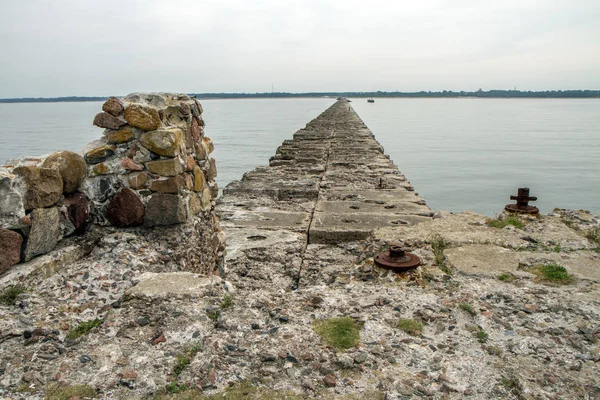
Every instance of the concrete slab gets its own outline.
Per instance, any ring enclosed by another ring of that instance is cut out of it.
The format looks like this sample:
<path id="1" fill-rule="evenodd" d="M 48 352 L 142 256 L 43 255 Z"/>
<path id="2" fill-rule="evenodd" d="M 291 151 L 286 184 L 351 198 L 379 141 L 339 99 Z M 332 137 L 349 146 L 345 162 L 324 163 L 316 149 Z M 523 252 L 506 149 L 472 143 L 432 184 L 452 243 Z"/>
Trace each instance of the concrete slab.
<path id="1" fill-rule="evenodd" d="M 390 215 L 359 213 L 333 214 L 335 213 L 315 213 L 311 225 L 309 233 L 309 243 L 313 244 L 318 243 L 335 243 L 347 241 L 361 240 L 365 238 L 377 228 L 392 226 L 412 225 L 431 220 L 429 217 L 425 217 L 413 215 Z"/>
<path id="2" fill-rule="evenodd" d="M 320 199 L 328 201 L 359 201 L 367 203 L 382 204 L 380 205 L 392 204 L 395 202 L 402 202 L 407 201 L 424 204 L 424 200 L 413 192 L 402 188 L 400 189 L 382 189 L 360 190 L 334 189 L 321 191 L 320 195 Z"/>
<path id="3" fill-rule="evenodd" d="M 224 211 L 220 213 L 221 223 L 221 227 L 251 227 L 267 229 L 288 229 L 294 231 L 307 231 L 310 218 L 310 213 L 287 212 L 279 211 L 253 211 L 239 210 L 237 211 Z"/>
<path id="4" fill-rule="evenodd" d="M 429 207 L 412 202 L 408 202 L 392 201 L 381 204 L 374 202 L 350 201 L 318 201 L 316 208 L 316 212 L 325 212 L 342 214 L 343 213 L 364 213 L 388 215 L 403 215 L 410 214 L 431 217 L 433 214 Z"/>
<path id="5" fill-rule="evenodd" d="M 152 273 L 148 271 L 139 276 L 139 283 L 126 291 L 126 296 L 133 297 L 160 298 L 165 298 L 175 296 L 194 296 L 203 297 L 209 288 L 222 285 L 223 281 L 219 276 L 203 276 L 188 272 Z"/>
<path id="6" fill-rule="evenodd" d="M 250 228 L 241 228 L 237 229 L 229 229 L 227 233 L 226 262 L 235 260 L 241 256 L 248 250 L 276 248 L 280 250 L 292 245 L 296 248 L 304 246 L 306 239 L 306 234 L 281 229 L 276 231 L 270 230 Z"/>
<path id="7" fill-rule="evenodd" d="M 503 272 L 509 272 L 514 273 L 517 271 L 520 259 L 519 255 L 509 249 L 493 245 L 476 244 L 447 249 L 443 252 L 448 263 L 455 267 L 459 272 L 469 275 L 496 277 Z"/>

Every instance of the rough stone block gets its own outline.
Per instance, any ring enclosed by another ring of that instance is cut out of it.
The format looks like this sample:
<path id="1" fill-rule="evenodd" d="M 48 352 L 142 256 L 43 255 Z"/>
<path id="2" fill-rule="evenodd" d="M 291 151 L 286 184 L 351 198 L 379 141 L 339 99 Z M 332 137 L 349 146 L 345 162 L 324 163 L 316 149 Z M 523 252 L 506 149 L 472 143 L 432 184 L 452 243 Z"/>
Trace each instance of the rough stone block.
<path id="1" fill-rule="evenodd" d="M 129 186 L 133 189 L 138 189 L 145 188 L 148 180 L 148 175 L 144 172 L 133 172 L 135 173 L 130 173 L 128 176 L 128 180 Z"/>
<path id="2" fill-rule="evenodd" d="M 133 126 L 147 131 L 156 130 L 160 126 L 161 122 L 159 114 L 155 108 L 140 104 L 131 104 L 125 108 L 124 115 L 128 123 Z"/>
<path id="3" fill-rule="evenodd" d="M 119 99 L 115 97 L 111 97 L 102 105 L 102 110 L 114 116 L 119 116 L 124 111 L 124 107 L 122 101 Z"/>
<path id="4" fill-rule="evenodd" d="M 106 146 L 101 146 L 94 149 L 86 153 L 84 159 L 90 164 L 97 164 L 103 162 L 113 155 L 116 149 L 115 145 L 104 145 Z"/>
<path id="5" fill-rule="evenodd" d="M 70 222 L 72 223 L 76 233 L 80 233 L 84 231 L 89 219 L 90 208 L 90 204 L 84 194 L 80 193 L 75 193 L 65 198 L 65 205 L 67 212 L 67 216 Z"/>
<path id="6" fill-rule="evenodd" d="M 21 254 L 21 248 L 23 240 L 22 236 L 16 232 L 6 229 L 0 228 L 0 254 L 3 254 L 0 258 L 0 275 L 11 266 L 19 262 Z"/>
<path id="7" fill-rule="evenodd" d="M 152 180 L 150 187 L 152 191 L 163 193 L 170 193 L 175 194 L 180 193 L 186 184 L 185 179 L 182 175 L 177 175 L 177 176 L 165 179 Z"/>
<path id="8" fill-rule="evenodd" d="M 119 227 L 129 227 L 139 225 L 143 223 L 145 210 L 144 205 L 136 193 L 128 188 L 123 188 L 112 198 L 107 207 L 106 216 L 109 222 L 113 225 Z"/>
<path id="9" fill-rule="evenodd" d="M 174 157 L 180 154 L 182 149 L 184 136 L 180 128 L 173 128 L 171 129 L 165 129 L 150 131 L 146 132 L 140 136 L 140 144 L 149 150 L 161 156 L 170 157 Z"/>
<path id="10" fill-rule="evenodd" d="M 93 124 L 98 127 L 116 130 L 122 126 L 126 124 L 126 122 L 118 118 L 117 117 L 106 112 L 103 112 L 96 115 L 94 119 Z"/>
<path id="11" fill-rule="evenodd" d="M 24 201 L 23 193 L 25 190 L 23 181 L 12 174 L 4 176 L 0 176 L 0 227 L 9 228 L 15 228 L 19 226 L 19 219 L 25 216 Z"/>
<path id="12" fill-rule="evenodd" d="M 198 192 L 202 190 L 205 185 L 206 182 L 205 177 L 199 166 L 195 166 L 193 169 L 194 179 L 193 189 Z"/>
<path id="13" fill-rule="evenodd" d="M 25 185 L 25 189 L 23 202 L 26 210 L 30 210 L 36 208 L 42 208 L 52 206 L 61 198 L 63 191 L 63 180 L 60 172 L 56 169 L 40 168 L 33 166 L 22 166 L 14 169 L 14 174 L 20 177 L 23 181 Z"/>
<path id="14" fill-rule="evenodd" d="M 213 180 L 217 177 L 217 173 L 216 162 L 214 158 L 210 158 L 209 163 L 209 168 L 207 172 L 207 177 L 206 177 L 208 181 L 212 181 Z"/>
<path id="15" fill-rule="evenodd" d="M 187 219 L 186 205 L 181 196 L 170 194 L 153 194 L 148 202 L 145 215 L 144 222 L 145 225 L 150 227 L 155 226 L 171 225 L 185 222 Z"/>
<path id="16" fill-rule="evenodd" d="M 59 171 L 63 181 L 63 192 L 69 194 L 76 191 L 84 178 L 86 174 L 86 163 L 83 157 L 76 153 L 68 151 L 61 151 L 52 154 L 43 161 L 42 168 L 47 168 L 56 169 Z"/>
<path id="17" fill-rule="evenodd" d="M 145 163 L 146 167 L 150 172 L 155 173 L 162 176 L 175 176 L 180 174 L 185 171 L 179 159 L 175 158 L 160 160 L 156 161 L 152 161 Z"/>
<path id="18" fill-rule="evenodd" d="M 133 140 L 135 136 L 134 128 L 130 126 L 126 126 L 118 130 L 112 130 L 107 132 L 107 138 L 108 144 L 120 144 L 129 142 Z"/>
<path id="19" fill-rule="evenodd" d="M 60 224 L 60 216 L 58 207 L 52 207 L 50 208 L 42 208 L 34 209 L 31 213 L 31 227 L 29 235 L 26 242 L 23 254 L 23 258 L 26 262 L 38 255 L 44 254 L 52 251 L 62 236 Z"/>

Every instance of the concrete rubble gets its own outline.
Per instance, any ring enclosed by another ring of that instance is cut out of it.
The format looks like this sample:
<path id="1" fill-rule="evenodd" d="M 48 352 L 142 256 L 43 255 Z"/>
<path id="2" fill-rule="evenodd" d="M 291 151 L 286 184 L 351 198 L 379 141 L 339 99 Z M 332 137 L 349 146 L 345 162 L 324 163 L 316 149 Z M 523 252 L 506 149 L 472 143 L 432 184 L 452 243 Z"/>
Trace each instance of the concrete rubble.
<path id="1" fill-rule="evenodd" d="M 343 98 L 283 143 L 267 166 L 259 167 L 227 186 L 216 207 L 227 239 L 225 263 L 218 265 L 221 277 L 181 266 L 182 253 L 201 257 L 204 249 L 214 245 L 210 225 L 177 224 L 160 232 L 143 228 L 91 227 L 85 239 L 62 240 L 55 251 L 14 266 L 0 277 L 0 288 L 22 286 L 24 291 L 0 306 L 0 396 L 11 399 L 42 398 L 48 386 L 90 385 L 100 398 L 146 398 L 223 393 L 242 382 L 299 398 L 382 399 L 436 398 L 445 399 L 600 399 L 600 251 L 599 218 L 582 211 L 556 210 L 548 216 L 522 220 L 523 226 L 492 227 L 487 217 L 473 213 L 433 212 L 391 161 L 351 107 Z M 339 351 L 327 345 L 314 329 L 316 321 L 336 317 L 351 317 L 361 329 L 359 345 Z M 421 268 L 399 275 L 374 266 L 373 256 L 400 240 L 422 259 Z M 550 262 L 564 266 L 573 278 L 562 286 L 542 279 L 536 267 Z M 399 319 L 411 319 L 423 324 L 422 332 L 406 332 L 399 327 Z M 196 248 L 190 248 L 181 240 L 191 234 L 197 228 Z M 106 105 L 107 110 L 121 112 L 117 104 Z M 139 119 L 153 119 L 140 111 Z"/>

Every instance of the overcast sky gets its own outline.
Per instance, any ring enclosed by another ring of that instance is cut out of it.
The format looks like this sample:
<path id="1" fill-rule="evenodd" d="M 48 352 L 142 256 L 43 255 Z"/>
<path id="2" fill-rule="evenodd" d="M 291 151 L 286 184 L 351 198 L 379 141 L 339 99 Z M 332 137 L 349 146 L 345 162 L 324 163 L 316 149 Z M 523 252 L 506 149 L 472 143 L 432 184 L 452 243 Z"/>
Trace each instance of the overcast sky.
<path id="1" fill-rule="evenodd" d="M 122 95 L 135 91 L 220 92 L 269 92 L 274 84 L 275 91 L 389 91 L 507 89 L 535 90 L 556 89 L 600 89 L 600 0 L 411 0 L 407 1 L 357 0 L 0 0 L 0 97 L 30 97 Z"/>

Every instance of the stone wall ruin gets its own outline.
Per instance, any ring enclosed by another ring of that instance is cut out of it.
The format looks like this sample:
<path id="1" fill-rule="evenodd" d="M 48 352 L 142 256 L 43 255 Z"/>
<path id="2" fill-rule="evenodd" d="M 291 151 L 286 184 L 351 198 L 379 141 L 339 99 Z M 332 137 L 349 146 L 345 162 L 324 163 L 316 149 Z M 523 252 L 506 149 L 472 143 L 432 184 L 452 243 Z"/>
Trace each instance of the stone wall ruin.
<path id="1" fill-rule="evenodd" d="M 105 130 L 100 139 L 87 145 L 81 155 L 68 151 L 60 151 L 45 157 L 17 159 L 0 168 L 0 254 L 0 273 L 17 263 L 52 251 L 62 239 L 94 229 L 140 229 L 156 235 L 170 235 L 185 244 L 176 258 L 183 269 L 212 274 L 224 241 L 214 209 L 214 200 L 219 192 L 215 180 L 217 174 L 215 160 L 209 156 L 214 147 L 211 140 L 205 136 L 201 105 L 197 100 L 186 95 L 158 93 L 145 94 L 133 93 L 121 99 L 112 97 L 104 103 L 101 113 L 95 116 L 93 124 Z"/>

